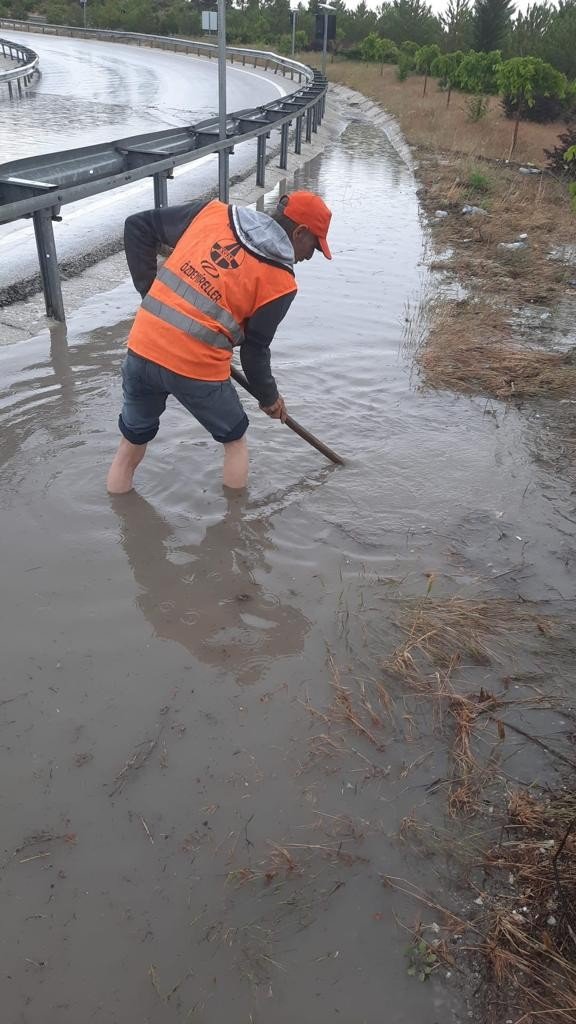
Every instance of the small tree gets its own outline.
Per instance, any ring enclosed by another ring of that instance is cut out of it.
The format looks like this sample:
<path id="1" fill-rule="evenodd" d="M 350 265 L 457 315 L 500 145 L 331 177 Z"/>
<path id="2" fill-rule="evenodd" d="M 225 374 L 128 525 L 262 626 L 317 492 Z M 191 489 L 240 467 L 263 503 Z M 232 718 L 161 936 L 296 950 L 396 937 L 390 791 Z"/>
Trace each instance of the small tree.
<path id="1" fill-rule="evenodd" d="M 513 134 L 508 159 L 510 160 L 516 146 L 520 121 L 526 109 L 534 105 L 536 95 L 561 98 L 565 95 L 567 86 L 566 76 L 539 58 L 531 57 L 514 57 L 500 65 L 497 72 L 497 83 L 500 92 L 512 98 L 517 106 Z"/>
<path id="2" fill-rule="evenodd" d="M 380 43 L 380 38 L 376 32 L 370 32 L 361 43 L 361 48 L 362 60 L 369 62 L 375 62 L 378 60 Z"/>
<path id="3" fill-rule="evenodd" d="M 431 67 L 431 74 L 439 78 L 440 84 L 443 88 L 447 89 L 447 105 L 449 107 L 452 89 L 457 86 L 458 82 L 459 69 L 465 55 L 462 51 L 453 51 L 455 52 L 440 55 L 433 63 Z"/>
<path id="4" fill-rule="evenodd" d="M 383 65 L 386 63 L 397 63 L 399 55 L 398 47 L 389 39 L 380 38 L 377 33 L 371 32 L 363 41 L 361 45 L 362 60 L 373 62 L 379 62 L 381 66 L 381 73 L 383 73 Z"/>
<path id="5" fill-rule="evenodd" d="M 435 44 L 428 44 L 420 48 L 416 54 L 415 58 L 416 70 L 424 75 L 423 97 L 426 94 L 428 78 L 430 74 L 432 64 L 441 54 L 439 47 Z"/>
<path id="6" fill-rule="evenodd" d="M 395 43 L 391 40 L 386 38 L 381 38 L 379 45 L 378 58 L 383 66 L 384 63 L 394 64 L 397 63 L 399 56 L 399 50 Z"/>
<path id="7" fill-rule="evenodd" d="M 461 62 L 458 69 L 457 84 L 463 91 L 479 95 L 491 94 L 497 92 L 497 71 L 502 62 L 500 51 L 493 51 L 486 53 L 470 51 Z"/>

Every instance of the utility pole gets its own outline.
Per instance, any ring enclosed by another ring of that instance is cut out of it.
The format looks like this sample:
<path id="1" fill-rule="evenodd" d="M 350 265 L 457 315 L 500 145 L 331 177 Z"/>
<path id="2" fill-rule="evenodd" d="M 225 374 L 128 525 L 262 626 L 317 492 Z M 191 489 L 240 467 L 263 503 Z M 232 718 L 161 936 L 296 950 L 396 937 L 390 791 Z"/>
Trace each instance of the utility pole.
<path id="1" fill-rule="evenodd" d="M 328 20 L 329 14 L 337 9 L 327 3 L 322 3 L 317 6 L 324 11 L 323 39 L 322 62 L 322 72 L 325 76 L 326 72 L 327 47 L 328 35 Z"/>
<path id="2" fill-rule="evenodd" d="M 218 84 L 219 106 L 219 139 L 223 140 L 227 138 L 226 88 L 226 0 L 217 0 L 218 58 Z M 218 155 L 219 167 L 219 195 L 220 201 L 227 203 L 229 198 L 229 151 L 221 150 Z"/>
<path id="3" fill-rule="evenodd" d="M 295 53 L 295 40 L 296 28 L 297 12 L 296 8 L 291 10 L 292 24 L 292 46 L 291 51 L 293 57 Z"/>

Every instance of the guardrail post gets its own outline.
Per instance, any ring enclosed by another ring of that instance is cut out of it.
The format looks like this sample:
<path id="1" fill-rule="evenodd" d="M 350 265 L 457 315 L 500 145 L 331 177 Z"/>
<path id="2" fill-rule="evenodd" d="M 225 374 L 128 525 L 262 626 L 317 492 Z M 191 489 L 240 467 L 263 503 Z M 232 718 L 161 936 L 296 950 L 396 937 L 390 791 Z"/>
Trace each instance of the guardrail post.
<path id="1" fill-rule="evenodd" d="M 281 128 L 281 142 L 279 164 L 280 169 L 287 169 L 288 163 L 288 149 L 289 123 L 284 123 Z"/>
<path id="2" fill-rule="evenodd" d="M 13 99 L 13 93 L 12 84 L 9 80 L 8 85 L 10 99 Z"/>
<path id="3" fill-rule="evenodd" d="M 154 204 L 155 208 L 160 209 L 166 207 L 168 203 L 167 181 L 168 175 L 167 171 L 156 172 L 153 176 L 154 188 Z"/>
<path id="4" fill-rule="evenodd" d="M 59 321 L 65 321 L 65 317 L 59 270 L 52 224 L 52 209 L 43 209 L 33 212 L 33 221 L 47 316 Z"/>
<path id="5" fill-rule="evenodd" d="M 315 134 L 318 130 L 318 103 L 315 103 L 312 109 L 313 113 L 312 120 L 312 129 Z"/>
<path id="6" fill-rule="evenodd" d="M 309 107 L 306 113 L 306 129 L 305 142 L 310 143 L 312 139 L 312 107 Z"/>
<path id="7" fill-rule="evenodd" d="M 303 125 L 304 115 L 300 115 L 296 120 L 295 141 L 295 148 L 294 150 L 295 154 L 301 154 L 302 142 L 302 129 Z"/>
<path id="8" fill-rule="evenodd" d="M 219 171 L 219 198 L 221 202 L 228 203 L 229 195 L 229 150 L 225 149 L 220 151 L 218 155 Z"/>
<path id="9" fill-rule="evenodd" d="M 264 187 L 265 183 L 266 151 L 266 134 L 264 133 L 257 138 L 257 157 L 256 180 L 257 187 Z"/>

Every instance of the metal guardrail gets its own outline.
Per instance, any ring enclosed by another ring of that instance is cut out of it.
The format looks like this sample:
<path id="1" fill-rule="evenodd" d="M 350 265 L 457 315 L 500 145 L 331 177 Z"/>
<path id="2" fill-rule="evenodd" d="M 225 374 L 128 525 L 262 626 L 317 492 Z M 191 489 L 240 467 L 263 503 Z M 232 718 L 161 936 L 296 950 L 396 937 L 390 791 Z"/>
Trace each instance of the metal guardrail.
<path id="1" fill-rule="evenodd" d="M 16 67 L 0 70 L 0 84 L 7 83 L 10 98 L 13 99 L 13 83 L 17 84 L 18 92 L 22 96 L 22 84 L 29 84 L 37 69 L 39 61 L 38 55 L 30 49 L 0 37 L 0 46 L 3 57 L 18 62 Z"/>
<path id="2" fill-rule="evenodd" d="M 254 108 L 233 112 L 227 115 L 227 137 L 220 141 L 218 117 L 181 128 L 145 134 L 94 146 L 41 155 L 0 165 L 0 224 L 32 215 L 47 315 L 63 322 L 65 317 L 52 220 L 61 220 L 61 206 L 153 176 L 155 207 L 163 207 L 168 203 L 167 184 L 175 167 L 213 153 L 230 152 L 241 142 L 257 138 L 256 184 L 264 188 L 267 140 L 272 130 L 280 129 L 279 167 L 287 169 L 290 125 L 295 122 L 294 151 L 301 153 L 303 131 L 307 143 L 318 129 L 324 113 L 327 80 L 321 73 L 295 61 L 272 53 L 238 48 L 227 48 L 227 56 L 260 64 L 305 79 L 306 84 L 285 98 Z M 216 45 L 172 38 L 95 30 L 67 29 L 74 34 L 126 41 L 164 43 L 166 47 L 187 48 L 186 52 L 215 53 Z M 35 26 L 28 26 L 35 31 L 40 27 L 61 32 L 61 26 Z M 24 23 L 10 22 L 15 28 Z"/>

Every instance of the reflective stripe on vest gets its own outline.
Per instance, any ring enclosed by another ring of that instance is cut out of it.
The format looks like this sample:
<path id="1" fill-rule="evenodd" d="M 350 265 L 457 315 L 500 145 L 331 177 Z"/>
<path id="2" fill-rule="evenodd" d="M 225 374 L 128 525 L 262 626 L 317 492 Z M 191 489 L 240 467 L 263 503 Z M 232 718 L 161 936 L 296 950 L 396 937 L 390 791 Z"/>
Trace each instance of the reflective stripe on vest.
<path id="1" fill-rule="evenodd" d="M 177 274 L 163 265 L 158 271 L 157 276 L 159 280 L 181 297 L 219 323 L 230 333 L 235 344 L 239 345 L 244 341 L 244 333 L 239 324 L 230 313 L 185 281 Z"/>
<path id="2" fill-rule="evenodd" d="M 218 331 L 213 330 L 193 318 L 186 315 L 148 294 L 147 293 L 141 304 L 143 309 L 181 331 L 213 347 L 233 353 L 233 346 L 228 337 Z"/>

